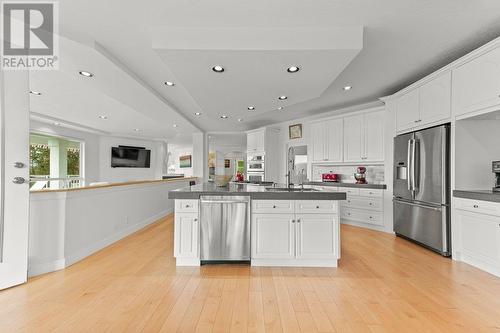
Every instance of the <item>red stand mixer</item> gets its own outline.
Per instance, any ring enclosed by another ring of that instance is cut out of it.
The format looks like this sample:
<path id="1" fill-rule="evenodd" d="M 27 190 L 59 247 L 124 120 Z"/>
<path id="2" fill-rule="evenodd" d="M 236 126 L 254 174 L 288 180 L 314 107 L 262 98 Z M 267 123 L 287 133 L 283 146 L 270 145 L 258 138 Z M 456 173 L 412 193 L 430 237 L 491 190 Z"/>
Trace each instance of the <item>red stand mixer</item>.
<path id="1" fill-rule="evenodd" d="M 354 173 L 354 178 L 356 179 L 356 183 L 359 184 L 365 184 L 367 183 L 366 178 L 366 167 L 358 167 L 356 173 Z"/>

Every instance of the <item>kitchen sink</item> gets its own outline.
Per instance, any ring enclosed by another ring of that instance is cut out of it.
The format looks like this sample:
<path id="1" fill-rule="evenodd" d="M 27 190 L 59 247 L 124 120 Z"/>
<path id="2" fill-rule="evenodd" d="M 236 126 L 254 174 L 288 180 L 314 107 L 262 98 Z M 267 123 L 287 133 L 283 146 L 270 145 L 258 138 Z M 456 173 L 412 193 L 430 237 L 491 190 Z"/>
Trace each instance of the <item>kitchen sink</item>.
<path id="1" fill-rule="evenodd" d="M 305 189 L 299 188 L 287 188 L 273 187 L 269 187 L 265 189 L 268 191 L 275 192 L 309 192 L 318 191 L 318 190 L 311 188 L 303 188 Z"/>

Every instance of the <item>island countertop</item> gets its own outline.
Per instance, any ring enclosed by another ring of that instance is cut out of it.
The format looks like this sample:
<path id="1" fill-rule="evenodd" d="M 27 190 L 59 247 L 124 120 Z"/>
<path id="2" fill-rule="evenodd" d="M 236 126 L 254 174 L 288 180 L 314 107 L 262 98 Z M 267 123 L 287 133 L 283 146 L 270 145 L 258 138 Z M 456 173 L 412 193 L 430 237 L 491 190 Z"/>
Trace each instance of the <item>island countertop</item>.
<path id="1" fill-rule="evenodd" d="M 168 193 L 169 199 L 198 199 L 202 196 L 248 196 L 252 199 L 267 200 L 346 200 L 346 193 L 342 192 L 304 191 L 269 191 L 265 188 L 272 186 L 263 186 L 248 184 L 229 184 L 225 187 L 219 187 L 212 183 L 203 183 L 192 186 L 173 190 Z M 277 185 L 277 187 L 284 187 L 284 185 Z M 311 186 L 304 186 L 304 188 L 311 188 Z"/>

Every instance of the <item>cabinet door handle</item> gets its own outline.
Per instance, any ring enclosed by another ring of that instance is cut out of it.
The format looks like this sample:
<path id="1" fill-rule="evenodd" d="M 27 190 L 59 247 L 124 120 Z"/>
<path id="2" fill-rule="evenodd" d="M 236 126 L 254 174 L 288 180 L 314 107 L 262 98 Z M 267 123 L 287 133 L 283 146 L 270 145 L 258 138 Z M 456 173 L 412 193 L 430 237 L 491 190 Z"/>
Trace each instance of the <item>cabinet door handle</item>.
<path id="1" fill-rule="evenodd" d="M 476 203 L 475 205 L 474 203 L 473 208 L 479 208 L 479 207 Z"/>

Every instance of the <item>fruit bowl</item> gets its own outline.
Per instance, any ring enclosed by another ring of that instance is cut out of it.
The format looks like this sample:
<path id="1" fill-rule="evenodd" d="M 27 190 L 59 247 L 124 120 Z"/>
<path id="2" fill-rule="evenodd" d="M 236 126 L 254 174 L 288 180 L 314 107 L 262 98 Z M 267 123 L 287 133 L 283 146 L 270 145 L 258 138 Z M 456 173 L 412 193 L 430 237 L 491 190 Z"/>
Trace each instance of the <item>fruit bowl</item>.
<path id="1" fill-rule="evenodd" d="M 214 179 L 215 184 L 219 187 L 226 187 L 233 177 L 232 175 L 216 175 Z"/>

